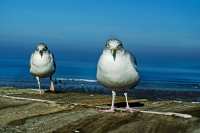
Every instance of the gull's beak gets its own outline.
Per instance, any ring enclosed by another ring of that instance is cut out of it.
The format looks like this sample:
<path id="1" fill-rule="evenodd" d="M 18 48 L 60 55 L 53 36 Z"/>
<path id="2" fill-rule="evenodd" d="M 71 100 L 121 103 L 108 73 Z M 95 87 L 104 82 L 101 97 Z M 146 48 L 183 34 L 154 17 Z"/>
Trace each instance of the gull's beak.
<path id="1" fill-rule="evenodd" d="M 114 61 L 115 61 L 117 49 L 112 49 L 111 52 L 113 56 Z"/>
<path id="2" fill-rule="evenodd" d="M 43 51 L 39 51 L 39 52 L 42 58 L 43 54 Z"/>

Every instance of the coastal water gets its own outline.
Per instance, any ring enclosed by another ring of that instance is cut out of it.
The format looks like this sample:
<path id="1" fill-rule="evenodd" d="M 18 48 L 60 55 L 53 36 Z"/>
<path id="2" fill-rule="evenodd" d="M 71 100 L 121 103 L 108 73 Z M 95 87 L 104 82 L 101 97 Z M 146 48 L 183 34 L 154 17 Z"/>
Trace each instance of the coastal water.
<path id="1" fill-rule="evenodd" d="M 143 66 L 138 65 L 141 76 L 141 81 L 138 88 L 151 89 L 167 89 L 190 90 L 194 90 L 198 91 L 200 87 L 200 71 L 192 69 L 188 69 L 166 68 L 152 68 Z M 82 85 L 93 84 L 93 87 L 99 87 L 98 83 L 96 83 L 96 65 L 97 61 L 95 60 L 88 61 L 80 60 L 73 60 L 69 59 L 69 60 L 56 59 L 57 69 L 53 79 L 57 80 L 61 85 L 61 79 L 64 84 L 65 81 L 65 87 L 69 88 L 74 84 L 75 88 Z M 16 58 L 18 57 L 10 58 L 0 58 L 0 67 L 1 65 L 0 74 L 0 86 L 7 86 L 26 87 L 35 86 L 36 82 L 35 78 L 30 75 L 29 70 L 29 56 L 26 58 Z M 47 80 L 42 80 L 43 84 L 47 84 Z"/>
<path id="2" fill-rule="evenodd" d="M 200 72 L 198 69 L 199 64 L 196 62 L 190 63 L 186 66 L 182 65 L 184 61 L 179 61 L 177 66 L 177 62 L 175 59 L 174 64 L 162 63 L 157 64 L 153 63 L 146 63 L 143 59 L 143 57 L 139 55 L 137 59 L 138 59 L 138 66 L 141 77 L 141 82 L 135 89 L 155 90 L 170 91 L 170 90 L 177 91 L 185 91 L 200 92 Z M 109 91 L 96 82 L 96 66 L 100 52 L 97 51 L 81 53 L 80 51 L 78 55 L 75 51 L 70 51 L 66 52 L 62 51 L 54 51 L 57 66 L 55 75 L 53 76 L 56 86 L 56 88 L 60 90 L 71 90 L 75 91 L 80 90 L 89 91 L 94 90 L 101 93 Z M 23 88 L 28 88 L 30 87 L 37 88 L 37 83 L 35 78 L 30 75 L 29 70 L 29 62 L 30 54 L 33 49 L 25 49 L 27 48 L 19 49 L 10 49 L 10 51 L 7 47 L 5 51 L 1 51 L 0 66 L 0 86 L 5 86 Z M 49 79 L 41 79 L 43 89 L 44 88 L 48 88 L 49 83 Z"/>

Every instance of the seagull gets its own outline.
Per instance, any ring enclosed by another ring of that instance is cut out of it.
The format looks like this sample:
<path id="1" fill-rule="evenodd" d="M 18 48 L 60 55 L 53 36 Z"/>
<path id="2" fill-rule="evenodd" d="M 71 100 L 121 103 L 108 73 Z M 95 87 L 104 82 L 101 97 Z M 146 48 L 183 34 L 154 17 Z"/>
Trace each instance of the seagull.
<path id="1" fill-rule="evenodd" d="M 112 101 L 111 108 L 108 110 L 103 110 L 103 112 L 114 112 L 115 110 L 114 104 L 116 93 L 116 91 L 124 92 L 124 94 L 126 102 L 126 106 L 125 110 L 132 112 L 137 110 L 135 109 L 130 108 L 128 101 L 127 94 L 128 89 L 133 88 L 138 84 L 140 78 L 139 73 L 137 69 L 137 65 L 136 58 L 129 52 L 123 48 L 123 46 L 122 41 L 121 41 L 117 39 L 110 39 L 106 41 L 106 43 L 105 47 L 103 51 L 103 52 L 100 57 L 97 66 L 97 72 L 96 76 L 98 82 L 107 88 L 111 89 L 112 91 Z"/>
<path id="2" fill-rule="evenodd" d="M 40 94 L 42 94 L 45 92 L 41 90 L 40 82 L 40 78 L 44 78 L 49 77 L 50 79 L 50 90 L 51 92 L 55 92 L 54 85 L 52 78 L 52 76 L 55 72 L 56 68 L 56 66 L 53 53 L 51 53 L 48 49 L 47 45 L 44 43 L 42 42 L 38 44 L 34 53 L 32 53 L 30 60 L 30 73 L 35 77 L 36 77 L 38 83 L 39 89 Z"/>

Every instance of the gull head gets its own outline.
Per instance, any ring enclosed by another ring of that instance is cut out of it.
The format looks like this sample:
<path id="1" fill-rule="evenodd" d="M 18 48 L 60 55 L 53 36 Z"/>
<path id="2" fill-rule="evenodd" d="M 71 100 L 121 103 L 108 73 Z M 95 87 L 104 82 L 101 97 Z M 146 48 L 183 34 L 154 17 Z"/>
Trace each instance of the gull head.
<path id="1" fill-rule="evenodd" d="M 48 51 L 48 48 L 46 44 L 42 42 L 38 44 L 36 48 L 36 52 L 37 50 L 40 54 L 42 58 L 44 52 Z"/>
<path id="2" fill-rule="evenodd" d="M 117 51 L 121 50 L 122 48 L 123 50 L 123 46 L 122 41 L 121 41 L 117 39 L 110 39 L 106 41 L 106 49 L 109 49 L 111 52 L 113 56 L 114 61 L 115 60 Z"/>

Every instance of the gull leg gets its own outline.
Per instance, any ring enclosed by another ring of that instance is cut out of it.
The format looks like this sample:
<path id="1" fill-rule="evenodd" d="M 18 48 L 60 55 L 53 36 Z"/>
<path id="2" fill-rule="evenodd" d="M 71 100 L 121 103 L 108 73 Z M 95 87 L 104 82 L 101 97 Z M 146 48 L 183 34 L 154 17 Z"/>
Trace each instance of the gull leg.
<path id="1" fill-rule="evenodd" d="M 44 93 L 41 89 L 40 80 L 38 76 L 36 78 L 38 83 L 39 89 L 39 91 L 40 95 Z"/>
<path id="2" fill-rule="evenodd" d="M 110 110 L 114 112 L 115 107 L 114 106 L 115 99 L 116 93 L 115 91 L 112 91 L 112 102 L 111 109 Z"/>
<path id="3" fill-rule="evenodd" d="M 51 92 L 55 92 L 54 84 L 52 78 L 52 76 L 50 76 L 50 90 Z"/>
<path id="4" fill-rule="evenodd" d="M 101 110 L 101 112 L 114 112 L 115 108 L 114 105 L 116 93 L 115 91 L 112 91 L 112 104 L 110 109 L 106 110 Z"/>
<path id="5" fill-rule="evenodd" d="M 126 101 L 126 110 L 130 112 L 134 112 L 139 110 L 130 108 L 128 101 L 127 94 L 127 92 L 124 93 L 124 94 Z"/>

